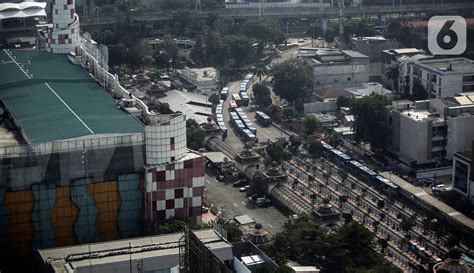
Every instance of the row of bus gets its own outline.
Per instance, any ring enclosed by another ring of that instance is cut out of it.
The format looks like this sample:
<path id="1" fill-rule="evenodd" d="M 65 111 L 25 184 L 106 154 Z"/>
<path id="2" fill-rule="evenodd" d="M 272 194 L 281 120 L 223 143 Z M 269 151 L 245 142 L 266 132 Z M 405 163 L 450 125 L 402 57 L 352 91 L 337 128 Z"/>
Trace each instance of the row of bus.
<path id="1" fill-rule="evenodd" d="M 224 100 L 220 100 L 220 102 L 216 107 L 215 113 L 216 115 L 216 122 L 219 127 L 221 129 L 224 138 L 227 137 L 227 128 L 223 119 L 223 112 Z"/>
<path id="2" fill-rule="evenodd" d="M 395 184 L 381 176 L 376 172 L 358 161 L 353 159 L 348 155 L 342 152 L 330 145 L 323 141 L 321 141 L 323 148 L 327 155 L 337 162 L 343 165 L 350 170 L 353 175 L 366 181 L 369 181 L 374 184 L 375 187 L 383 191 L 389 190 L 390 189 L 398 192 L 399 187 Z"/>
<path id="3" fill-rule="evenodd" d="M 257 136 L 257 131 L 254 125 L 248 118 L 244 111 L 240 108 L 235 108 L 233 112 L 232 110 L 230 113 L 231 120 L 230 123 L 235 127 L 237 132 L 244 140 L 245 141 L 252 141 L 256 142 L 257 141 L 256 134 Z"/>

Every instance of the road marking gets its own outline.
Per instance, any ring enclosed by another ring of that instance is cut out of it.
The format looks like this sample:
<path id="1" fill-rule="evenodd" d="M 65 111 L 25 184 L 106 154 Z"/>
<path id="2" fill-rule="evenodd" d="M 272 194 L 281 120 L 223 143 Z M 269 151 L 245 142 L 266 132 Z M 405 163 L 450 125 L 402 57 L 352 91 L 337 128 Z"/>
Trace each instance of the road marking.
<path id="1" fill-rule="evenodd" d="M 45 84 L 53 93 L 69 110 L 84 126 L 88 129 L 90 133 L 94 134 L 94 133 L 80 117 L 72 110 L 69 106 L 54 90 L 46 81 Z"/>
<path id="2" fill-rule="evenodd" d="M 31 79 L 30 75 L 26 72 L 23 68 L 15 59 L 5 48 L 4 50 L 5 54 L 9 55 L 8 56 L 12 61 L 23 73 L 28 79 Z"/>
<path id="3" fill-rule="evenodd" d="M 242 201 L 241 203 L 242 203 L 245 207 L 246 203 Z"/>
<path id="4" fill-rule="evenodd" d="M 208 180 L 205 181 L 209 184 L 210 184 L 212 183 Z"/>
<path id="5" fill-rule="evenodd" d="M 234 203 L 232 204 L 236 207 L 238 207 L 238 205 Z"/>

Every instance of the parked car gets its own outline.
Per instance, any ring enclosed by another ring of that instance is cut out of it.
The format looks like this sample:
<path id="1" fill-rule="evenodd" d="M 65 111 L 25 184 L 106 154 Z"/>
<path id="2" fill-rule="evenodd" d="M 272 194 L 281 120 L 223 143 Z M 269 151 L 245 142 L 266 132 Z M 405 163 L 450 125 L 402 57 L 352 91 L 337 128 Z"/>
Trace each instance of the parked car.
<path id="1" fill-rule="evenodd" d="M 271 200 L 267 198 L 257 198 L 256 200 L 256 204 L 260 207 L 265 207 L 271 204 Z"/>
<path id="2" fill-rule="evenodd" d="M 243 187 L 242 187 L 238 190 L 241 192 L 245 192 L 251 187 L 248 185 Z"/>
<path id="3" fill-rule="evenodd" d="M 222 182 L 226 179 L 225 178 L 223 175 L 218 175 L 216 178 L 217 181 Z"/>
<path id="4" fill-rule="evenodd" d="M 432 189 L 433 192 L 440 192 L 446 190 L 446 186 L 443 184 L 440 184 L 433 186 Z"/>
<path id="5" fill-rule="evenodd" d="M 248 185 L 248 181 L 245 179 L 240 179 L 242 180 L 238 180 L 233 183 L 233 187 L 240 187 Z"/>

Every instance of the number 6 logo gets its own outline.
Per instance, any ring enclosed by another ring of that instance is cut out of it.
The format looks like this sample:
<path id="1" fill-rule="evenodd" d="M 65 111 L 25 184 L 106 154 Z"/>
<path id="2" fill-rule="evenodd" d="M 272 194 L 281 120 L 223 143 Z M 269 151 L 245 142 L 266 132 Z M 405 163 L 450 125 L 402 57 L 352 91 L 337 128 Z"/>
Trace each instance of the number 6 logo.
<path id="1" fill-rule="evenodd" d="M 428 23 L 428 50 L 434 55 L 462 55 L 466 49 L 466 22 L 464 18 L 459 16 L 433 16 Z"/>

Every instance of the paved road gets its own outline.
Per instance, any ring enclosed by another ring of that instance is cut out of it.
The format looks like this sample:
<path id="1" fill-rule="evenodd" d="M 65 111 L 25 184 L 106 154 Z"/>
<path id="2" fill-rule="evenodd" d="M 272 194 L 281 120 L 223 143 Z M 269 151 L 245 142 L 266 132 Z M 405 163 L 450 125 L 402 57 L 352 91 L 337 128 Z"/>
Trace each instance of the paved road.
<path id="1" fill-rule="evenodd" d="M 272 235 L 282 231 L 283 229 L 283 224 L 287 221 L 287 216 L 283 215 L 280 211 L 273 207 L 260 208 L 252 201 L 247 198 L 244 193 L 240 193 L 239 188 L 235 188 L 229 183 L 224 183 L 216 181 L 213 177 L 206 175 L 205 182 L 206 188 L 205 195 L 210 203 L 214 204 L 223 214 L 228 219 L 241 215 L 246 214 L 257 222 L 262 224 L 265 229 Z"/>

